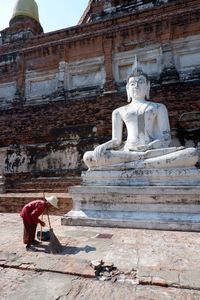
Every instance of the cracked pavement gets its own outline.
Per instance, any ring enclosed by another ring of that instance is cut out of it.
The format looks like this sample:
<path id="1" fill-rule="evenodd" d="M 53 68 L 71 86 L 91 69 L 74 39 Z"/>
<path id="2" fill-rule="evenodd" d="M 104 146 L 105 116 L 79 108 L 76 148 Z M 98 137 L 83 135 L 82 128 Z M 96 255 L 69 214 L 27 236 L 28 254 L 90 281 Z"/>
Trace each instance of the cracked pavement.
<path id="1" fill-rule="evenodd" d="M 125 229 L 113 228 L 61 226 L 59 216 L 50 216 L 54 232 L 63 246 L 63 252 L 58 255 L 49 254 L 48 242 L 43 242 L 41 246 L 37 248 L 39 252 L 26 252 L 25 247 L 22 242 L 22 234 L 23 230 L 22 221 L 18 214 L 8 214 L 0 213 L 0 300 L 6 300 L 11 299 L 16 300 L 25 298 L 31 300 L 42 299 L 65 299 L 69 300 L 80 299 L 102 299 L 107 300 L 114 299 L 118 300 L 147 299 L 155 300 L 182 299 L 200 300 L 200 233 L 167 231 Z M 90 265 L 91 261 L 101 261 L 113 263 L 119 274 L 115 278 L 109 274 L 108 280 L 103 281 L 103 277 L 96 277 L 95 271 Z M 131 272 L 135 274 L 134 280 L 130 279 Z"/>

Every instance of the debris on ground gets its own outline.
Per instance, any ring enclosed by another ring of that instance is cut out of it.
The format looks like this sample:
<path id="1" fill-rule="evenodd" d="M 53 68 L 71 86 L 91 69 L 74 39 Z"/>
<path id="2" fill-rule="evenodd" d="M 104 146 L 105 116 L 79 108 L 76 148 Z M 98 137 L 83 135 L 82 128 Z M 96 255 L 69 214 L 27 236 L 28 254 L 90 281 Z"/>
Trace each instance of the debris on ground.
<path id="1" fill-rule="evenodd" d="M 124 272 L 117 269 L 112 262 L 105 262 L 102 260 L 93 260 L 95 261 L 91 261 L 90 265 L 95 271 L 95 275 L 98 280 L 103 281 L 107 281 L 111 280 L 113 282 L 119 282 L 123 283 L 125 282 L 133 284 L 138 284 L 139 282 L 137 278 L 137 270 L 132 269 L 132 270 L 128 272 Z"/>

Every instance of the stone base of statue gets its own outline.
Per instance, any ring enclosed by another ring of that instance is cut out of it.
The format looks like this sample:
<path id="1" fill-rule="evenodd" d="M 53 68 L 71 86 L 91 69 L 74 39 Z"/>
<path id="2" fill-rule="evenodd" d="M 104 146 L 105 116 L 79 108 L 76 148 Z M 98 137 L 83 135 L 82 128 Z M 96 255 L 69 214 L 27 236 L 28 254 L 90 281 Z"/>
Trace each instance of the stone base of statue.
<path id="1" fill-rule="evenodd" d="M 200 231 L 200 170 L 194 167 L 189 169 L 185 168 L 173 169 L 155 169 L 149 170 L 147 169 L 119 171 L 88 171 L 83 173 L 83 185 L 72 187 L 70 193 L 73 199 L 74 206 L 72 211 L 62 217 L 62 225 L 96 226 L 155 229 L 193 231 Z"/>
<path id="2" fill-rule="evenodd" d="M 101 170 L 87 171 L 82 173 L 83 185 L 94 186 L 98 185 L 103 186 L 165 186 L 194 186 L 200 184 L 200 170 L 195 167 L 189 168 L 179 168 L 157 169 L 140 169 L 118 170 Z"/>

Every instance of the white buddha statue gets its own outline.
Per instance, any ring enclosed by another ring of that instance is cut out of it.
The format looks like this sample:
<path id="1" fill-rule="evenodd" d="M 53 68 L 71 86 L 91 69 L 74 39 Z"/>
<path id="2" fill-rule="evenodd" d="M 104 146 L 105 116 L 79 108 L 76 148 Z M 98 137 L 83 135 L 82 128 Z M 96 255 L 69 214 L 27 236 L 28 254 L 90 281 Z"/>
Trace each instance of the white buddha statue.
<path id="1" fill-rule="evenodd" d="M 85 153 L 83 159 L 88 168 L 92 170 L 107 170 L 120 169 L 163 168 L 168 168 L 191 167 L 195 165 L 198 160 L 197 150 L 195 148 L 173 147 L 169 147 L 171 141 L 170 128 L 167 109 L 163 104 L 148 101 L 150 88 L 150 82 L 147 75 L 142 72 L 142 70 L 135 69 L 134 73 L 129 78 L 126 86 L 129 104 L 116 109 L 112 112 L 112 139 L 96 147 L 93 151 L 89 151 Z M 127 139 L 124 144 L 122 139 L 123 123 L 127 126 Z"/>

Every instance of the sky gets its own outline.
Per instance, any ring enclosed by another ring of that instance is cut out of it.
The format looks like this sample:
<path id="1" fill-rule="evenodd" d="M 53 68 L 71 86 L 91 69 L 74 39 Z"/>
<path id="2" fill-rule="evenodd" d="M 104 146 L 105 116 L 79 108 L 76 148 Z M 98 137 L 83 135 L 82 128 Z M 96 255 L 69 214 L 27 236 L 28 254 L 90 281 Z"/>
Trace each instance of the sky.
<path id="1" fill-rule="evenodd" d="M 89 0 L 35 0 L 38 6 L 40 23 L 44 30 L 44 32 L 48 32 L 65 28 L 77 25 L 78 22 L 88 4 Z M 0 0 L 0 30 L 4 29 L 9 26 L 9 22 L 12 16 L 14 6 L 17 0 Z"/>

